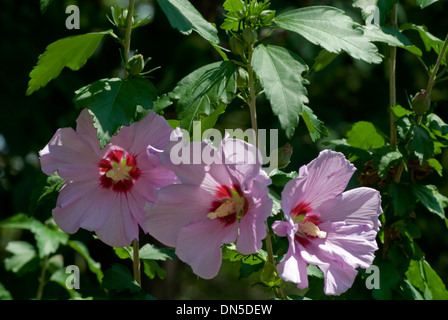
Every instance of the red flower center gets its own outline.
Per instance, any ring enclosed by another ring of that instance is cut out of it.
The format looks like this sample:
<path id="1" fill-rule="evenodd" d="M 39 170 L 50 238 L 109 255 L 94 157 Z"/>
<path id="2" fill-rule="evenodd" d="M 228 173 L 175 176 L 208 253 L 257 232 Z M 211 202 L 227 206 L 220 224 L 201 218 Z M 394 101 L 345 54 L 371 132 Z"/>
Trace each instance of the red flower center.
<path id="1" fill-rule="evenodd" d="M 308 244 L 310 240 L 317 237 L 321 239 L 326 238 L 326 232 L 320 230 L 318 226 L 321 222 L 317 213 L 313 213 L 310 204 L 302 201 L 290 212 L 291 216 L 294 221 L 298 226 L 298 230 L 295 236 L 295 241 L 298 242 L 304 246 Z"/>
<path id="2" fill-rule="evenodd" d="M 218 219 L 227 226 L 228 225 L 232 224 L 243 216 L 248 210 L 248 203 L 240 187 L 232 185 L 230 188 L 227 186 L 222 185 L 222 186 L 217 187 L 216 196 L 219 200 L 213 201 L 208 213 L 207 217 L 211 219 Z"/>
<path id="3" fill-rule="evenodd" d="M 98 164 L 100 176 L 100 184 L 102 187 L 107 189 L 112 188 L 113 191 L 126 193 L 128 191 L 132 188 L 136 179 L 138 179 L 141 173 L 137 165 L 135 157 L 125 151 L 118 149 L 116 149 L 109 152 Z"/>

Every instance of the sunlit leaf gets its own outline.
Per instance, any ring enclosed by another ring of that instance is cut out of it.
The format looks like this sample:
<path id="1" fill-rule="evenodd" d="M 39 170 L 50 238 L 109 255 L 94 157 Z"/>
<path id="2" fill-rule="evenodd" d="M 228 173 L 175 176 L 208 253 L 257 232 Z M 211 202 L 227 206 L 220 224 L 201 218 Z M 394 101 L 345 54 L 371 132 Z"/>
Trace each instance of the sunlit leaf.
<path id="1" fill-rule="evenodd" d="M 365 36 L 360 25 L 356 23 L 347 15 L 341 10 L 333 7 L 325 6 L 312 6 L 288 11 L 277 16 L 275 19 L 276 24 L 281 28 L 300 34 L 309 41 L 317 45 L 321 46 L 329 52 L 337 53 L 344 51 L 354 58 L 358 59 L 371 63 L 380 63 L 382 59 L 376 46 L 370 42 L 369 38 Z"/>
<path id="2" fill-rule="evenodd" d="M 157 93 L 155 88 L 148 79 L 134 78 L 123 79 L 119 78 L 101 79 L 80 89 L 75 92 L 74 103 L 79 108 L 87 107 L 94 118 L 93 125 L 97 130 L 98 138 L 102 147 L 109 143 L 113 135 L 117 134 L 122 125 L 128 126 L 137 121 L 146 114 L 147 111 L 153 107 L 153 103 L 157 98 Z"/>
<path id="3" fill-rule="evenodd" d="M 47 85 L 49 81 L 56 78 L 60 74 L 64 67 L 70 68 L 72 70 L 77 70 L 84 66 L 87 61 L 93 53 L 103 38 L 107 34 L 111 34 L 111 31 L 106 31 L 104 32 L 91 33 L 80 35 L 72 36 L 58 40 L 48 45 L 45 52 L 39 56 L 37 64 L 30 73 L 30 78 L 26 94 L 29 95 L 41 88 Z"/>
<path id="4" fill-rule="evenodd" d="M 216 27 L 204 19 L 198 10 L 187 0 L 157 0 L 158 3 L 167 17 L 172 27 L 177 29 L 184 34 L 189 34 L 194 30 L 205 39 L 214 43 L 219 43 L 218 33 Z"/>
<path id="5" fill-rule="evenodd" d="M 190 132 L 193 128 L 193 122 L 207 116 L 211 115 L 217 107 L 223 104 L 228 104 L 232 101 L 235 94 L 237 86 L 236 79 L 236 68 L 233 62 L 226 61 L 222 62 L 218 62 L 206 65 L 194 71 L 179 81 L 177 85 L 171 94 L 170 98 L 177 101 L 176 109 L 178 110 L 181 127 Z"/>
<path id="6" fill-rule="evenodd" d="M 284 48 L 271 45 L 258 45 L 253 54 L 252 65 L 265 91 L 266 96 L 269 100 L 274 114 L 278 116 L 281 126 L 285 131 L 288 138 L 292 137 L 299 122 L 299 117 L 302 113 L 304 109 L 304 105 L 308 102 L 307 91 L 304 85 L 309 82 L 302 77 L 302 73 L 307 71 L 308 67 L 304 61 L 298 56 L 292 52 Z"/>

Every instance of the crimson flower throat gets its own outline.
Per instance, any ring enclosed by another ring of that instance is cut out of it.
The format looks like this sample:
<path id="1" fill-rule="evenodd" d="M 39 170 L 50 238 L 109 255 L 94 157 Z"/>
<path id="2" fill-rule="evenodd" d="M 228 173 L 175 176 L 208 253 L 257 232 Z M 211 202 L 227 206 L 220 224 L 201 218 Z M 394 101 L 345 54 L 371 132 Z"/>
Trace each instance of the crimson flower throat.
<path id="1" fill-rule="evenodd" d="M 139 177 L 141 173 L 140 169 L 137 166 L 136 158 L 132 155 L 123 150 L 115 149 L 109 152 L 106 157 L 100 160 L 99 164 L 98 164 L 100 176 L 99 182 L 102 187 L 107 189 L 112 188 L 113 191 L 126 193 L 128 191 L 133 187 L 134 183 Z"/>

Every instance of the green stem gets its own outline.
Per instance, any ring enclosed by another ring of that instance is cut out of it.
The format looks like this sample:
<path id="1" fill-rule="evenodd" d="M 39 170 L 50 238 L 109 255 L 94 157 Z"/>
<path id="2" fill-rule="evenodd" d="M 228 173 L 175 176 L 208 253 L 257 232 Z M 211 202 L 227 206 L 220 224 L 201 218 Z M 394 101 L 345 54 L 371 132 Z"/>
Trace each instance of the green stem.
<path id="1" fill-rule="evenodd" d="M 134 279 L 141 287 L 141 274 L 140 267 L 139 248 L 139 244 L 138 240 L 134 239 L 132 243 L 133 251 L 133 271 Z"/>
<path id="2" fill-rule="evenodd" d="M 47 266 L 48 256 L 45 256 L 42 263 L 43 263 L 41 273 L 39 279 L 39 284 L 36 296 L 36 300 L 41 300 L 43 294 L 43 290 L 46 283 L 45 280 L 45 276 L 47 268 Z"/>
<path id="3" fill-rule="evenodd" d="M 255 81 L 255 77 L 252 65 L 251 66 L 254 47 L 251 43 L 248 50 L 248 60 L 247 67 L 249 82 L 249 99 L 247 103 L 249 107 L 250 111 L 251 121 L 251 126 L 255 133 L 255 144 L 258 148 L 258 127 L 257 123 L 256 102 Z M 272 265 L 276 266 L 273 253 L 273 249 L 272 244 L 271 235 L 268 224 L 266 221 L 266 228 L 267 232 L 265 240 L 266 244 L 266 249 L 268 256 L 268 260 Z M 274 292 L 275 292 L 276 297 L 283 300 L 285 297 L 281 288 L 275 288 Z"/>
<path id="4" fill-rule="evenodd" d="M 389 111 L 390 133 L 390 144 L 393 148 L 397 146 L 397 129 L 395 123 L 395 117 L 393 113 L 391 107 L 396 107 L 396 66 L 397 48 L 394 46 L 390 46 L 389 69 Z M 396 28 L 397 22 L 397 4 L 394 4 L 392 12 L 392 24 L 394 28 Z"/>
<path id="5" fill-rule="evenodd" d="M 438 58 L 430 76 L 428 82 L 426 90 L 429 98 L 435 82 L 436 78 L 439 68 L 447 49 L 448 43 L 448 33 L 445 38 L 444 43 L 442 49 L 439 54 Z"/>
<path id="6" fill-rule="evenodd" d="M 250 110 L 251 122 L 252 129 L 255 131 L 255 144 L 258 148 L 258 129 L 257 120 L 256 105 L 256 101 L 255 84 L 254 86 L 255 79 L 254 72 L 251 64 L 252 62 L 252 58 L 254 49 L 253 45 L 250 45 L 248 51 L 248 60 L 247 67 L 249 82 L 249 98 L 248 105 Z"/>
<path id="7" fill-rule="evenodd" d="M 127 78 L 128 76 L 128 72 L 126 69 L 127 64 L 129 60 L 130 48 L 131 37 L 132 29 L 132 20 L 134 12 L 134 0 L 130 0 L 127 14 L 127 18 L 125 34 L 124 47 L 124 77 Z"/>

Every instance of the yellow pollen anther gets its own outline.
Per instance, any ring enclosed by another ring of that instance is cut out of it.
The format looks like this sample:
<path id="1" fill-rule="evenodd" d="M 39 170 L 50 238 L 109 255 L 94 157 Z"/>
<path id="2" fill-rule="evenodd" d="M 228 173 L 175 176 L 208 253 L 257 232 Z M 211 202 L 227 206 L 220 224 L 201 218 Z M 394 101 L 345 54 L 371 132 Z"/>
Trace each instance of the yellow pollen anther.
<path id="1" fill-rule="evenodd" d="M 230 199 L 225 199 L 221 205 L 213 212 L 208 213 L 207 216 L 208 218 L 213 219 L 220 217 L 224 217 L 231 214 L 235 213 L 239 214 L 243 211 L 246 199 L 243 197 L 235 197 L 235 196 Z"/>
<path id="2" fill-rule="evenodd" d="M 132 166 L 127 166 L 126 164 L 126 160 L 124 159 L 118 163 L 114 161 L 111 162 L 112 168 L 112 169 L 107 172 L 106 173 L 106 177 L 113 179 L 116 182 L 125 179 L 129 179 L 131 178 L 129 174 L 127 173 L 132 170 Z"/>
<path id="3" fill-rule="evenodd" d="M 325 231 L 321 231 L 315 224 L 309 221 L 303 220 L 301 220 L 298 222 L 299 230 L 302 232 L 310 236 L 314 236 L 319 238 L 322 239 L 326 238 L 327 233 Z"/>

